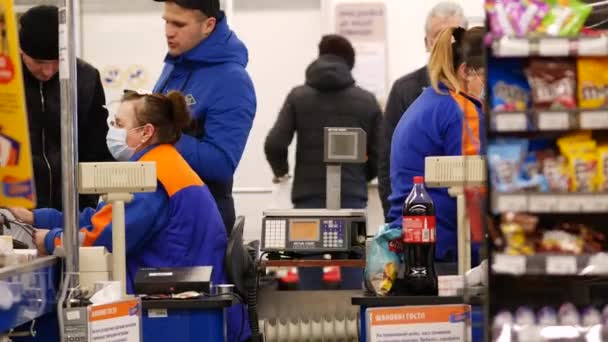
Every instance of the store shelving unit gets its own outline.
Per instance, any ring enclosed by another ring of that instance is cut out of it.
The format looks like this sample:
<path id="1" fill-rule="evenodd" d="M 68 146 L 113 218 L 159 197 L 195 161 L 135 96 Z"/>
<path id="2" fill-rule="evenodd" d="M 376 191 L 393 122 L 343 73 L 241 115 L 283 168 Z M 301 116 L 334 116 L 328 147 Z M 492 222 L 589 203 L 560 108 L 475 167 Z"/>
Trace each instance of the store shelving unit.
<path id="1" fill-rule="evenodd" d="M 492 325 L 494 316 L 502 310 L 513 312 L 522 307 L 528 307 L 536 311 L 545 306 L 553 306 L 556 310 L 565 302 L 573 303 L 580 309 L 594 306 L 600 310 L 608 304 L 608 253 L 587 253 L 579 255 L 540 253 L 529 255 L 507 255 L 488 239 L 489 277 L 489 299 L 486 312 L 488 337 L 490 341 L 494 340 L 496 332 Z M 514 212 L 534 215 L 539 218 L 539 226 L 548 227 L 565 222 L 589 224 L 608 236 L 608 193 L 571 193 L 527 192 L 505 193 L 499 192 L 491 186 L 490 168 L 488 168 L 488 185 L 487 208 L 489 219 L 488 236 L 497 231 L 504 214 Z M 511 112 L 492 112 L 488 100 L 486 125 L 488 141 L 507 138 L 557 138 L 567 133 L 582 130 L 592 130 L 594 135 L 608 136 L 608 108 L 593 109 L 545 110 L 534 109 Z M 502 38 L 491 43 L 487 48 L 488 62 L 487 73 L 492 72 L 492 60 L 506 58 L 541 58 L 562 57 L 577 58 L 581 56 L 608 56 L 608 35 L 588 37 L 562 38 L 550 37 L 518 38 Z M 486 88 L 486 94 L 492 95 L 489 83 Z M 597 71 L 608 73 L 608 63 L 604 69 Z"/>

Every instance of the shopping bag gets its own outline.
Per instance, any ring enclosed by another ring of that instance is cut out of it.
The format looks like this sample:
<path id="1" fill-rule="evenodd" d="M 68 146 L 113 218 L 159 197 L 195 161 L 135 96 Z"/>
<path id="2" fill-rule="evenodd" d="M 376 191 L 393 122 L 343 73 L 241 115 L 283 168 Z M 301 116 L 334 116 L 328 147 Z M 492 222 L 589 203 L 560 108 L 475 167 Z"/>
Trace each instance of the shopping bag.
<path id="1" fill-rule="evenodd" d="M 402 233 L 402 229 L 390 229 L 388 225 L 383 225 L 374 238 L 368 241 L 366 251 L 366 256 L 365 283 L 368 290 L 380 296 L 385 296 L 391 293 L 399 272 L 402 262 L 403 252 Z"/>

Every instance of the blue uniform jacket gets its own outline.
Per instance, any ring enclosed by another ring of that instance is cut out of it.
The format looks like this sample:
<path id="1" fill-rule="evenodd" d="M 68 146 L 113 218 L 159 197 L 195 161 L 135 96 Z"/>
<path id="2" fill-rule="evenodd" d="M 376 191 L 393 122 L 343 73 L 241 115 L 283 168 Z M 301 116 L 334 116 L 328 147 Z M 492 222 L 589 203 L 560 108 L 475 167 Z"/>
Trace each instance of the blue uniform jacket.
<path id="1" fill-rule="evenodd" d="M 155 192 L 134 194 L 133 200 L 125 205 L 125 225 L 127 268 L 127 291 L 133 293 L 133 280 L 138 269 L 145 267 L 213 266 L 212 281 L 215 285 L 227 282 L 224 270 L 224 259 L 227 243 L 227 235 L 217 207 L 208 189 L 172 145 L 158 145 L 149 147 L 136 154 L 131 160 L 156 162 L 158 184 Z M 112 205 L 101 202 L 96 209 L 88 208 L 80 214 L 80 241 L 82 246 L 103 246 L 112 251 Z M 52 253 L 55 247 L 61 243 L 63 216 L 61 212 L 53 209 L 39 209 L 34 211 L 34 223 L 36 227 L 51 228 L 46 238 L 45 244 L 48 252 Z M 229 334 L 229 341 L 235 340 L 243 318 L 240 307 L 235 307 L 229 311 Z"/>
<path id="2" fill-rule="evenodd" d="M 167 55 L 162 73 L 153 92 L 166 93 L 172 90 L 181 91 L 186 97 L 196 125 L 189 135 L 183 135 L 175 146 L 194 170 L 210 188 L 226 224 L 230 230 L 234 220 L 234 205 L 231 197 L 233 175 L 243 154 L 256 111 L 256 97 L 253 84 L 245 68 L 248 62 L 248 50 L 229 27 L 223 12 L 212 34 L 191 50 L 179 56 Z"/>
<path id="3" fill-rule="evenodd" d="M 389 199 L 391 206 L 388 217 L 393 228 L 401 227 L 402 219 L 402 207 L 413 186 L 413 176 L 424 176 L 425 157 L 440 156 L 477 155 L 482 151 L 485 125 L 480 101 L 471 97 L 449 91 L 445 86 L 440 85 L 441 94 L 431 87 L 426 88 L 404 114 L 397 125 L 392 139 L 390 173 L 392 193 Z M 435 204 L 437 222 L 436 259 L 446 261 L 455 261 L 457 254 L 457 214 L 456 199 L 450 196 L 446 188 L 426 188 Z"/>

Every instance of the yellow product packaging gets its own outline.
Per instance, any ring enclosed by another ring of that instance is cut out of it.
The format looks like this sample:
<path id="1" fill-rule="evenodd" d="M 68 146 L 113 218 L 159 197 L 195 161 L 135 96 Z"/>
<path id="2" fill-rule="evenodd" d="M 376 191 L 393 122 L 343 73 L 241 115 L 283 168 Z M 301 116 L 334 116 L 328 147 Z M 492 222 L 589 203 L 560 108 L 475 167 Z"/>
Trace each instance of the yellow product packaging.
<path id="1" fill-rule="evenodd" d="M 570 192 L 593 192 L 597 191 L 597 182 L 596 184 L 598 154 L 594 152 L 581 152 L 577 151 L 568 155 L 567 154 L 569 168 L 569 172 L 571 176 L 571 185 Z"/>
<path id="2" fill-rule="evenodd" d="M 570 192 L 593 192 L 597 190 L 597 161 L 598 157 L 596 149 L 597 147 L 597 142 L 593 140 L 587 140 L 585 135 L 572 135 L 558 139 L 558 145 L 562 154 L 568 159 L 568 169 L 567 173 L 570 180 Z"/>
<path id="3" fill-rule="evenodd" d="M 579 107 L 583 109 L 594 109 L 604 107 L 608 107 L 608 72 L 603 71 L 608 67 L 608 58 L 604 57 L 581 57 L 577 59 L 577 67 L 578 83 L 577 90 Z"/>
<path id="4" fill-rule="evenodd" d="M 597 148 L 598 154 L 597 169 L 598 173 L 597 178 L 598 191 L 608 191 L 608 145 L 603 145 Z"/>
<path id="5" fill-rule="evenodd" d="M 578 132 L 575 132 L 561 137 L 557 140 L 557 144 L 560 150 L 561 154 L 565 154 L 571 149 L 572 145 L 576 143 L 592 141 L 594 144 L 592 148 L 593 150 L 596 146 L 596 143 L 592 140 L 592 136 L 591 131 L 582 131 Z M 581 147 L 589 146 L 585 145 Z"/>

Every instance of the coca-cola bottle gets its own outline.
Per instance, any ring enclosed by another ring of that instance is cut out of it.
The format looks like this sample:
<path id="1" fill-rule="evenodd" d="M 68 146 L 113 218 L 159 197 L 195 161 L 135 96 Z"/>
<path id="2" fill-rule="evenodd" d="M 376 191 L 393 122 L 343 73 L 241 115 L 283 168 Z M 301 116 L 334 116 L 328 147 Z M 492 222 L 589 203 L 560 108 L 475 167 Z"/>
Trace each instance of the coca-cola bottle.
<path id="1" fill-rule="evenodd" d="M 438 281 L 434 263 L 436 235 L 436 222 L 434 205 L 430 196 L 424 186 L 424 178 L 417 175 L 414 179 L 414 185 L 403 206 L 403 233 L 405 264 L 405 271 L 402 285 L 405 292 L 409 295 L 425 295 L 434 296 L 438 295 Z"/>

